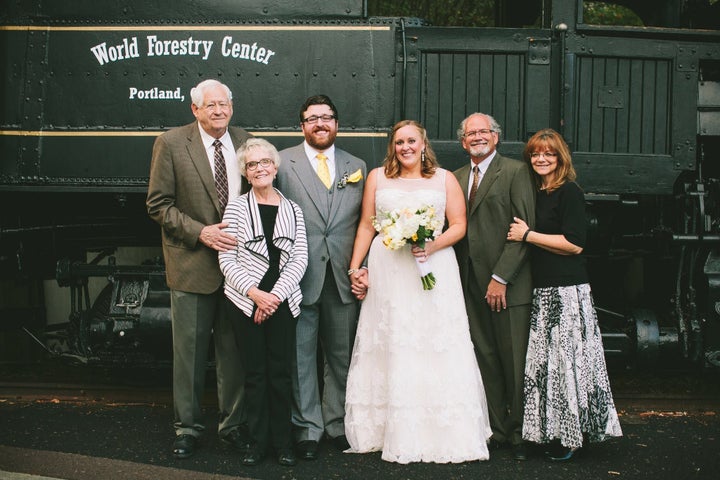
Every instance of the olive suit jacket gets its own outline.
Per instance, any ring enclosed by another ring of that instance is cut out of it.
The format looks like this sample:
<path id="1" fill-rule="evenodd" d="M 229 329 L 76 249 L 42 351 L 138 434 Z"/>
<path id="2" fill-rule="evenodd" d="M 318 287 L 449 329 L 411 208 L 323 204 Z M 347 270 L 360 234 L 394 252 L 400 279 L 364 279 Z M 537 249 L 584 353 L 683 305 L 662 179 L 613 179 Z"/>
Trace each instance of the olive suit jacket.
<path id="1" fill-rule="evenodd" d="M 502 156 L 498 152 L 491 162 L 480 183 L 472 205 L 468 205 L 467 218 L 467 234 L 456 246 L 456 251 L 462 283 L 467 286 L 470 265 L 484 293 L 493 273 L 508 282 L 506 298 L 509 307 L 530 303 L 532 292 L 530 264 L 527 257 L 529 253 L 527 245 L 521 242 L 507 241 L 507 233 L 514 216 L 521 218 L 532 228 L 535 221 L 535 189 L 527 164 L 521 161 Z M 467 199 L 469 179 L 471 172 L 470 161 L 464 166 L 454 172 Z"/>
<path id="2" fill-rule="evenodd" d="M 154 143 L 146 204 L 150 217 L 161 226 L 163 251 L 166 265 L 166 281 L 170 289 L 199 294 L 209 294 L 215 292 L 223 283 L 223 276 L 219 267 L 217 251 L 207 247 L 198 240 L 203 226 L 220 223 L 222 217 L 213 174 L 200 134 L 198 122 L 193 123 L 172 129 L 159 136 Z M 251 136 L 247 131 L 237 127 L 228 127 L 235 150 Z"/>

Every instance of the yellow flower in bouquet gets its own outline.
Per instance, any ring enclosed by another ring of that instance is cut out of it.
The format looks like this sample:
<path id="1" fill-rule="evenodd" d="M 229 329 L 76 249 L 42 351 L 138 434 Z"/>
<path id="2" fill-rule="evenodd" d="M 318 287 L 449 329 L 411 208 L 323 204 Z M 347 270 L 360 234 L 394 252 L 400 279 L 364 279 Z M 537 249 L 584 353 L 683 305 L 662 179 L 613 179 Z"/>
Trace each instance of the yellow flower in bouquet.
<path id="1" fill-rule="evenodd" d="M 388 249 L 397 250 L 409 243 L 424 249 L 426 241 L 435 239 L 441 232 L 443 221 L 436 217 L 435 209 L 431 206 L 424 206 L 416 209 L 404 208 L 387 211 L 381 210 L 372 219 L 373 226 L 379 233 L 384 244 Z M 415 259 L 420 270 L 422 283 L 425 290 L 430 290 L 435 286 L 436 280 L 428 265 Z"/>

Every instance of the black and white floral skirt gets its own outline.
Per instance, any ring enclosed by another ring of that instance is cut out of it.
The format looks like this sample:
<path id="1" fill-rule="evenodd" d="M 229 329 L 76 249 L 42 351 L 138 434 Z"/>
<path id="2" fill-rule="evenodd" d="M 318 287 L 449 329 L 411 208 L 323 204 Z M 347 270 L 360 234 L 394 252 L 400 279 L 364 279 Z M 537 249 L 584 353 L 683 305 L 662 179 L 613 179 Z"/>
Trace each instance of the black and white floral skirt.
<path id="1" fill-rule="evenodd" d="M 600 330 L 589 284 L 571 286 L 540 288 L 534 288 L 530 334 L 525 366 L 523 438 L 531 442 L 546 443 L 559 438 L 562 445 L 569 448 L 582 447 L 584 435 L 591 442 L 603 441 L 606 437 L 622 436 L 622 432 L 611 392 L 604 355 Z"/>

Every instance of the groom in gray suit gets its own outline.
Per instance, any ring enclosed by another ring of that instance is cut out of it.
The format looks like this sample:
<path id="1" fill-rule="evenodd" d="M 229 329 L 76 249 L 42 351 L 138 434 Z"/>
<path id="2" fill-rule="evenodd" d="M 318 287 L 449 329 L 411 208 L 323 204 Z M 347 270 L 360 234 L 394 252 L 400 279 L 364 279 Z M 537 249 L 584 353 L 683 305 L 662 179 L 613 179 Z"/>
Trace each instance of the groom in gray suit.
<path id="1" fill-rule="evenodd" d="M 357 324 L 359 306 L 351 291 L 348 269 L 358 222 L 367 167 L 364 161 L 334 146 L 338 128 L 338 112 L 331 99 L 324 95 L 316 95 L 308 98 L 300 109 L 300 123 L 305 139 L 303 143 L 280 152 L 282 161 L 277 174 L 277 187 L 302 208 L 306 225 L 309 256 L 308 267 L 300 285 L 303 299 L 296 329 L 297 350 L 295 375 L 293 379 L 294 400 L 292 421 L 295 427 L 299 458 L 316 460 L 318 443 L 325 431 L 339 449 L 348 448 L 344 427 L 346 382 Z M 322 403 L 319 392 L 318 369 L 318 339 L 324 355 L 324 385 Z"/>

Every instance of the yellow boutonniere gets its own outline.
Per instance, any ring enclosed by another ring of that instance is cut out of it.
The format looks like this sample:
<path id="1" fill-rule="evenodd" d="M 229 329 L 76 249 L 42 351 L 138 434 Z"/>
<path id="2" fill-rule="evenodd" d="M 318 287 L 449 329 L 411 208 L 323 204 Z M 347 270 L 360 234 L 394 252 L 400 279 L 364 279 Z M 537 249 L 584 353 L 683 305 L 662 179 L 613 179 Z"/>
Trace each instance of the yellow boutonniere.
<path id="1" fill-rule="evenodd" d="M 340 180 L 337 184 L 337 189 L 341 189 L 347 186 L 348 183 L 356 183 L 363 179 L 363 177 L 361 169 L 358 169 L 349 176 L 347 172 L 343 174 Z"/>

